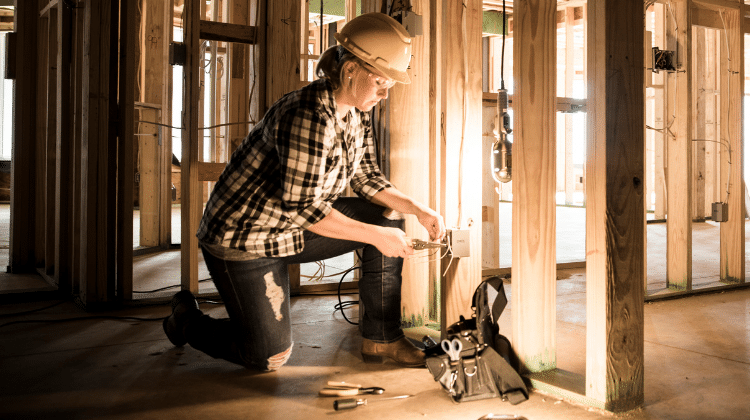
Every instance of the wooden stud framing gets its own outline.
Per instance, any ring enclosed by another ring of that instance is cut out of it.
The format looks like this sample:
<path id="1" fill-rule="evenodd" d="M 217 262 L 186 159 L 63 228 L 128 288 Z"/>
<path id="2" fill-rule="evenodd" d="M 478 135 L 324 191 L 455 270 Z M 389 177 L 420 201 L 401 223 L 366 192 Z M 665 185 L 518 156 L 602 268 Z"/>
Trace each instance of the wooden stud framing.
<path id="1" fill-rule="evenodd" d="M 114 209 L 109 198 L 109 192 L 114 190 L 109 169 L 113 165 L 110 161 L 110 137 L 109 110 L 112 91 L 110 81 L 112 15 L 111 2 L 87 2 L 84 7 L 83 82 L 82 98 L 87 98 L 81 104 L 82 108 L 81 161 L 81 239 L 80 266 L 80 294 L 83 302 L 95 302 L 106 301 L 107 295 L 108 279 L 114 276 L 113 251 L 109 226 L 113 225 Z"/>
<path id="2" fill-rule="evenodd" d="M 164 225 L 171 228 L 171 204 L 169 199 L 171 171 L 171 143 L 168 136 L 164 134 L 167 127 L 149 123 L 165 124 L 168 90 L 164 88 L 167 84 L 167 57 L 169 36 L 166 16 L 168 2 L 161 0 L 143 0 L 139 25 L 140 33 L 138 46 L 138 78 L 140 82 L 135 88 L 137 99 L 135 106 L 137 114 L 135 145 L 138 179 L 138 200 L 140 215 L 139 247 L 168 247 L 170 241 L 167 232 L 171 233 L 171 229 L 165 229 Z"/>
<path id="3" fill-rule="evenodd" d="M 728 159 L 722 159 L 722 183 L 727 189 L 725 197 L 728 205 L 728 221 L 721 224 L 720 244 L 720 280 L 727 283 L 745 283 L 745 193 L 743 179 L 742 105 L 744 86 L 744 35 L 741 29 L 741 9 L 737 7 L 720 10 L 725 30 L 723 44 L 721 44 L 721 67 L 722 71 L 720 88 L 721 94 L 720 140 L 730 149 Z"/>
<path id="4" fill-rule="evenodd" d="M 38 39 L 38 15 L 35 7 L 16 7 L 15 20 L 17 51 L 27 51 L 31 53 L 16 54 L 15 71 L 16 76 L 15 89 L 16 97 L 27 98 L 23 101 L 16 101 L 15 107 L 13 135 L 14 141 L 13 150 L 15 162 L 36 162 L 34 146 L 37 134 L 36 112 L 37 108 L 36 75 L 28 69 L 38 69 L 36 50 Z M 8 271 L 14 273 L 33 272 L 35 265 L 35 242 L 29 239 L 35 232 L 35 222 L 34 199 L 36 195 L 35 171 L 36 165 L 30 164 L 19 165 L 14 163 L 12 167 L 11 187 L 10 189 L 12 210 L 9 237 L 9 264 Z"/>
<path id="5" fill-rule="evenodd" d="M 667 211 L 666 192 L 666 173 L 667 161 L 665 160 L 666 128 L 673 118 L 666 107 L 667 77 L 666 72 L 659 72 L 654 77 L 654 87 L 655 91 L 654 108 L 655 112 L 659 112 L 654 121 L 655 127 L 659 129 L 654 131 L 654 210 L 654 218 L 658 220 L 665 220 Z M 656 46 L 666 50 L 665 18 L 666 14 L 664 5 L 654 3 L 655 20 L 654 37 Z"/>
<path id="6" fill-rule="evenodd" d="M 249 111 L 247 98 L 250 90 L 249 52 L 252 47 L 242 43 L 231 43 L 229 56 L 231 71 L 227 93 L 229 97 L 229 104 L 227 117 L 228 121 L 235 122 L 248 121 Z M 248 25 L 250 21 L 248 1 L 234 1 L 229 4 L 229 14 L 236 25 Z M 245 125 L 233 125 L 228 127 L 229 149 L 230 155 L 249 132 L 249 124 Z"/>
<path id="7" fill-rule="evenodd" d="M 500 187 L 493 178 L 491 161 L 492 149 L 498 132 L 497 105 L 496 99 L 494 105 L 483 100 L 482 107 L 482 239 L 482 270 L 489 268 L 498 268 L 500 251 L 499 230 L 500 217 L 499 212 L 499 196 L 497 191 Z"/>
<path id="8" fill-rule="evenodd" d="M 707 63 L 703 79 L 703 84 L 707 95 L 705 103 L 705 137 L 707 141 L 705 146 L 707 162 L 705 170 L 705 180 L 706 214 L 710 213 L 711 203 L 721 201 L 720 170 L 720 163 L 722 156 L 727 151 L 718 143 L 719 135 L 719 92 L 719 65 L 720 59 L 717 54 L 721 45 L 717 41 L 721 39 L 717 30 L 706 31 L 706 55 L 712 59 Z"/>
<path id="9" fill-rule="evenodd" d="M 551 1 L 532 3 L 525 2 L 514 4 L 514 82 L 516 86 L 513 97 L 514 118 L 512 248 L 512 304 L 513 345 L 525 370 L 532 372 L 546 371 L 556 367 L 555 316 L 556 291 L 555 206 L 556 174 L 555 170 L 556 82 L 556 3 Z M 532 48 L 535 54 L 524 54 Z"/>
<path id="10" fill-rule="evenodd" d="M 445 274 L 441 286 L 441 328 L 444 336 L 447 327 L 458 320 L 460 315 L 471 317 L 471 296 L 481 280 L 482 239 L 481 234 L 481 186 L 477 184 L 481 178 L 481 141 L 481 66 L 473 65 L 470 57 L 479 57 L 481 53 L 481 37 L 482 3 L 478 0 L 462 2 L 448 2 L 442 5 L 443 9 L 434 11 L 433 15 L 442 16 L 442 20 L 436 22 L 441 41 L 437 54 L 441 67 L 441 78 L 437 80 L 437 89 L 443 91 L 440 105 L 441 131 L 444 150 L 437 150 L 443 160 L 441 180 L 445 203 L 443 210 L 446 226 L 452 229 L 469 229 L 471 256 L 442 262 Z"/>
<path id="11" fill-rule="evenodd" d="M 44 212 L 44 247 L 42 275 L 50 277 L 55 284 L 59 286 L 55 274 L 55 257 L 56 251 L 55 240 L 57 204 L 55 187 L 56 183 L 57 119 L 57 91 L 58 87 L 57 64 L 58 35 L 57 31 L 58 17 L 58 9 L 54 7 L 48 9 L 46 20 L 48 24 L 47 28 L 46 63 L 46 106 L 43 111 L 46 115 L 45 123 L 44 144 L 45 156 L 43 166 L 45 183 L 43 208 Z"/>
<path id="12" fill-rule="evenodd" d="M 567 113 L 563 115 L 564 125 L 564 137 L 562 142 L 564 145 L 564 153 L 556 153 L 563 157 L 564 167 L 557 170 L 563 170 L 562 183 L 565 196 L 565 204 L 570 205 L 574 204 L 575 180 L 575 171 L 573 165 L 573 130 L 574 118 L 573 114 Z M 573 97 L 573 85 L 575 74 L 575 39 L 574 35 L 575 29 L 575 7 L 567 7 L 564 9 L 565 23 L 566 44 L 565 55 L 564 90 L 566 97 Z"/>
<path id="13" fill-rule="evenodd" d="M 299 15 L 300 1 L 296 0 L 275 0 L 266 4 L 267 9 L 266 46 L 269 51 L 273 51 L 266 63 L 266 109 L 285 94 L 298 88 L 300 84 L 300 40 L 299 33 L 301 26 L 296 20 Z"/>
<path id="14" fill-rule="evenodd" d="M 396 84 L 389 93 L 390 149 L 390 179 L 400 191 L 422 203 L 429 203 L 430 181 L 424 174 L 429 173 L 431 157 L 430 152 L 429 133 L 425 128 L 429 121 L 429 53 L 430 44 L 429 36 L 412 37 L 412 56 L 408 72 L 412 82 L 408 85 Z M 423 252 L 404 260 L 402 290 L 402 325 L 422 326 L 429 317 L 429 269 L 428 256 Z M 428 240 L 425 230 L 414 217 L 407 217 L 406 222 L 406 232 L 409 237 Z M 425 1 L 413 2 L 413 12 L 422 16 L 430 16 L 429 3 Z M 429 33 L 426 27 L 422 31 Z"/>
<path id="15" fill-rule="evenodd" d="M 199 130 L 199 104 L 200 86 L 199 81 L 200 43 L 199 35 L 200 21 L 200 0 L 186 0 L 184 7 L 184 40 L 187 52 L 186 62 L 183 71 L 183 116 L 181 174 L 181 279 L 182 289 L 198 294 L 198 241 L 195 234 L 197 230 L 202 211 L 202 188 L 198 180 Z"/>
<path id="16" fill-rule="evenodd" d="M 261 21 L 261 16 L 265 16 L 269 24 L 264 36 L 256 33 L 255 27 L 237 23 L 208 22 L 201 19 L 202 11 L 198 6 L 204 3 L 198 0 L 192 0 L 185 3 L 185 41 L 189 55 L 185 67 L 185 87 L 183 104 L 186 108 L 183 135 L 183 156 L 181 169 L 182 185 L 182 276 L 182 288 L 198 293 L 198 242 L 195 236 L 202 212 L 203 197 L 201 181 L 214 180 L 225 164 L 199 161 L 200 148 L 199 127 L 201 118 L 198 62 L 199 44 L 202 36 L 221 41 L 252 44 L 252 72 L 270 75 L 267 84 L 264 77 L 257 75 L 255 85 L 251 88 L 250 108 L 251 120 L 258 121 L 272 103 L 283 95 L 299 86 L 299 26 L 296 20 L 299 15 L 299 2 L 290 0 L 268 3 L 257 1 L 248 4 L 248 9 L 238 6 L 241 11 L 249 11 L 249 20 Z M 265 48 L 277 52 L 272 60 L 263 67 Z"/>
<path id="17" fill-rule="evenodd" d="M 706 74 L 706 28 L 694 28 L 692 32 L 693 40 L 692 60 L 694 71 L 688 76 L 693 78 L 691 87 L 694 100 L 692 111 L 695 121 L 693 128 L 693 168 L 692 187 L 693 191 L 692 218 L 696 221 L 703 221 L 710 212 L 706 213 L 706 188 L 705 177 L 707 162 L 707 143 L 702 139 L 706 139 L 706 126 L 704 122 L 706 114 L 706 98 L 713 95 L 701 87 L 705 86 L 701 82 Z"/>
<path id="18" fill-rule="evenodd" d="M 71 72 L 70 60 L 71 46 L 69 41 L 71 37 L 71 11 L 60 2 L 57 8 L 56 36 L 57 43 L 55 62 L 57 79 L 56 84 L 55 132 L 55 188 L 54 242 L 55 250 L 53 262 L 55 268 L 54 273 L 55 282 L 63 290 L 72 290 L 71 251 L 73 247 L 70 222 L 72 201 L 72 171 L 71 160 L 72 156 L 71 121 L 67 114 L 70 109 L 71 102 L 70 98 Z"/>
<path id="19" fill-rule="evenodd" d="M 673 119 L 671 131 L 673 135 L 666 136 L 666 158 L 669 163 L 666 170 L 667 190 L 667 288 L 679 291 L 689 290 L 692 285 L 692 179 L 693 137 L 692 109 L 692 55 L 692 39 L 691 10 L 687 0 L 673 3 L 674 19 L 667 19 L 667 48 L 677 52 L 676 57 L 678 71 L 670 73 L 667 77 L 670 83 L 669 88 L 676 90 L 676 94 L 669 94 L 669 89 L 666 96 L 669 113 Z"/>
<path id="20" fill-rule="evenodd" d="M 431 161 L 429 172 L 430 183 L 429 188 L 430 195 L 429 206 L 442 215 L 445 215 L 445 191 L 443 187 L 446 181 L 445 165 L 446 161 L 446 146 L 444 142 L 445 134 L 442 81 L 444 56 L 441 47 L 445 36 L 443 28 L 446 26 L 445 7 L 442 0 L 430 0 L 430 15 L 429 34 L 430 38 L 429 59 L 430 66 L 429 79 L 429 113 L 428 118 L 429 142 Z M 442 289 L 442 267 L 438 264 L 430 264 L 429 278 L 433 279 L 429 285 L 430 319 L 444 321 L 441 293 Z"/>
<path id="21" fill-rule="evenodd" d="M 588 3 L 588 88 L 587 219 L 586 223 L 587 335 L 585 388 L 576 390 L 588 404 L 612 411 L 626 411 L 640 406 L 644 399 L 643 302 L 645 229 L 644 192 L 643 178 L 644 174 L 643 107 L 643 21 L 642 4 L 605 0 Z"/>
<path id="22" fill-rule="evenodd" d="M 82 90 L 84 85 L 83 74 L 84 12 L 74 14 L 73 26 L 71 30 L 73 43 L 71 54 L 72 77 L 70 90 L 71 96 L 72 121 L 71 126 L 72 154 L 71 161 L 72 173 L 71 202 L 71 230 L 72 242 L 70 270 L 72 277 L 72 283 L 73 293 L 79 293 L 81 286 L 79 276 L 81 272 L 81 244 L 82 182 L 81 178 L 82 168 L 82 134 L 84 122 L 82 115 L 82 111 L 84 99 Z"/>
<path id="23" fill-rule="evenodd" d="M 250 44 L 256 44 L 256 27 L 244 25 L 201 20 L 200 23 L 200 39 L 227 42 Z"/>
<path id="24" fill-rule="evenodd" d="M 117 185 L 118 197 L 116 233 L 116 288 L 119 299 L 132 300 L 133 284 L 133 216 L 134 166 L 134 102 L 136 70 L 135 53 L 136 28 L 135 23 L 136 0 L 120 0 L 120 28 L 131 28 L 121 32 L 119 38 L 119 64 L 118 114 L 119 120 L 117 155 L 118 160 L 117 173 Z"/>

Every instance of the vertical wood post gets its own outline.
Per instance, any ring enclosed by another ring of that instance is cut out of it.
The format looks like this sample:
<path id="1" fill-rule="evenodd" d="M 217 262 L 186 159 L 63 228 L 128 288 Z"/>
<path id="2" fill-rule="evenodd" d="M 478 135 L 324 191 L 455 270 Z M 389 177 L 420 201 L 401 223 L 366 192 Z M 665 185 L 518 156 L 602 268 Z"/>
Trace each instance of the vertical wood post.
<path id="1" fill-rule="evenodd" d="M 61 1 L 58 5 L 56 33 L 58 47 L 56 53 L 55 64 L 57 68 L 56 113 L 56 141 L 55 182 L 54 189 L 56 204 L 54 240 L 55 247 L 54 262 L 55 270 L 54 275 L 55 281 L 62 290 L 70 291 L 72 287 L 71 258 L 73 245 L 71 231 L 72 184 L 71 175 L 72 147 L 71 128 L 71 102 L 70 98 L 71 74 L 71 63 L 70 59 L 71 47 L 71 12 Z"/>
<path id="2" fill-rule="evenodd" d="M 588 77 L 587 217 L 586 226 L 587 332 L 585 396 L 611 411 L 626 411 L 640 406 L 644 400 L 644 319 L 643 315 L 645 226 L 644 197 L 644 167 L 643 16 L 642 3 L 602 0 L 588 3 Z"/>
<path id="3" fill-rule="evenodd" d="M 444 143 L 445 197 L 444 218 L 448 229 L 468 229 L 470 237 L 470 257 L 454 258 L 449 262 L 444 259 L 443 264 L 450 264 L 441 284 L 441 326 L 444 336 L 446 327 L 459 320 L 460 315 L 471 317 L 471 298 L 481 279 L 481 178 L 481 92 L 481 66 L 475 64 L 474 58 L 481 56 L 482 3 L 478 0 L 460 2 L 450 1 L 443 3 L 444 20 L 441 33 L 442 41 L 439 53 L 443 59 L 442 76 L 437 82 L 443 92 L 442 102 L 443 134 Z"/>
<path id="4" fill-rule="evenodd" d="M 15 106 L 13 130 L 13 160 L 10 192 L 11 196 L 11 210 L 9 264 L 8 271 L 14 273 L 30 272 L 34 270 L 35 254 L 34 241 L 29 238 L 35 231 L 34 203 L 35 193 L 34 174 L 36 170 L 35 143 L 37 134 L 36 113 L 37 100 L 36 85 L 36 72 L 28 70 L 37 68 L 38 10 L 29 4 L 23 5 L 24 0 L 16 0 L 15 16 L 16 44 L 15 83 Z M 21 166 L 14 162 L 27 162 Z"/>
<path id="5" fill-rule="evenodd" d="M 181 279 L 182 289 L 197 294 L 199 289 L 198 278 L 198 243 L 196 232 L 202 212 L 202 187 L 198 180 L 197 166 L 200 146 L 199 127 L 200 112 L 199 105 L 200 86 L 199 82 L 200 72 L 200 43 L 199 34 L 200 30 L 201 0 L 185 0 L 184 11 L 184 42 L 186 46 L 186 61 L 183 70 L 183 107 L 181 175 Z"/>
<path id="6" fill-rule="evenodd" d="M 442 215 L 445 215 L 445 196 L 444 192 L 445 180 L 445 166 L 446 160 L 444 140 L 445 136 L 442 78 L 444 63 L 444 57 L 442 52 L 443 36 L 443 29 L 445 25 L 444 0 L 430 0 L 430 16 L 429 34 L 430 38 L 429 49 L 430 70 L 429 75 L 429 139 L 431 162 L 429 171 L 430 187 L 430 207 Z M 429 284 L 430 320 L 443 320 L 441 291 L 442 285 L 442 268 L 440 264 L 431 264 L 429 270 L 430 286 Z"/>
<path id="7" fill-rule="evenodd" d="M 285 94 L 300 87 L 300 34 L 301 26 L 298 20 L 301 3 L 297 0 L 275 0 L 266 2 L 267 11 L 266 44 L 267 51 L 272 53 L 267 55 L 268 59 L 266 65 L 266 109 Z"/>
<path id="8" fill-rule="evenodd" d="M 131 300 L 133 288 L 133 215 L 134 169 L 134 103 L 136 68 L 135 56 L 136 38 L 139 28 L 136 24 L 136 0 L 120 0 L 120 41 L 118 117 L 119 117 L 117 156 L 118 156 L 117 181 L 118 203 L 117 207 L 116 256 L 116 264 L 117 292 L 120 299 Z"/>
<path id="9" fill-rule="evenodd" d="M 110 240 L 109 227 L 114 224 L 114 210 L 110 205 L 110 195 L 114 194 L 110 174 L 110 147 L 109 140 L 112 129 L 109 122 L 109 112 L 111 97 L 110 76 L 112 59 L 111 36 L 113 11 L 111 2 L 85 2 L 84 6 L 83 83 L 82 101 L 81 178 L 81 211 L 80 294 L 83 302 L 105 301 L 107 294 L 108 280 L 114 276 L 113 252 L 113 241 Z"/>
<path id="10" fill-rule="evenodd" d="M 492 104 L 485 105 L 483 102 L 482 111 L 482 239 L 482 268 L 499 268 L 499 196 L 497 190 L 501 187 L 493 178 L 491 160 L 492 150 L 498 131 L 497 105 Z"/>
<path id="11" fill-rule="evenodd" d="M 56 244 L 55 239 L 56 228 L 55 223 L 58 209 L 56 193 L 57 129 L 57 99 L 58 79 L 57 74 L 61 71 L 57 67 L 58 36 L 57 32 L 58 18 L 58 9 L 53 7 L 49 9 L 46 19 L 48 24 L 47 31 L 47 48 L 45 52 L 46 82 L 44 94 L 46 101 L 44 112 L 45 117 L 44 150 L 44 158 L 43 162 L 44 174 L 44 234 L 43 238 L 44 244 L 44 253 L 43 258 L 44 262 L 43 273 L 52 278 L 55 284 L 59 286 L 55 273 Z"/>
<path id="12" fill-rule="evenodd" d="M 666 151 L 665 152 L 666 137 L 664 128 L 671 122 L 671 115 L 666 105 L 666 93 L 669 86 L 667 75 L 664 71 L 654 75 L 655 95 L 654 107 L 655 113 L 655 127 L 662 130 L 654 131 L 654 219 L 661 220 L 666 218 L 667 207 L 666 196 L 666 169 L 667 163 L 665 159 Z M 654 35 L 655 45 L 666 50 L 665 19 L 665 8 L 664 4 L 654 3 Z"/>
<path id="13" fill-rule="evenodd" d="M 566 113 L 563 118 L 565 123 L 564 130 L 564 167 L 557 170 L 564 170 L 563 187 L 565 198 L 565 204 L 569 205 L 574 204 L 574 196 L 576 183 L 575 176 L 573 149 L 573 136 L 574 114 Z M 574 33 L 575 25 L 575 7 L 568 7 L 564 8 L 565 16 L 566 43 L 565 58 L 565 67 L 564 80 L 565 96 L 569 98 L 573 98 L 573 84 L 575 73 L 575 63 L 576 53 Z"/>
<path id="14" fill-rule="evenodd" d="M 721 60 L 725 70 L 721 75 L 721 112 L 720 123 L 721 131 L 720 140 L 731 150 L 727 159 L 722 159 L 722 167 L 728 168 L 721 175 L 723 189 L 721 196 L 725 198 L 728 205 L 728 221 L 721 224 L 720 243 L 720 253 L 721 281 L 729 283 L 745 283 L 745 192 L 743 180 L 743 153 L 742 106 L 744 87 L 744 35 L 741 29 L 741 16 L 739 8 L 721 11 L 726 32 L 719 35 L 724 37 L 721 43 Z M 731 164 L 727 163 L 731 158 Z"/>
<path id="15" fill-rule="evenodd" d="M 555 154 L 556 148 L 556 2 L 548 0 L 535 2 L 519 2 L 514 5 L 514 51 L 513 70 L 515 87 L 513 93 L 514 125 L 512 225 L 512 303 L 513 345 L 525 370 L 532 372 L 546 371 L 556 367 L 556 342 L 555 338 L 556 306 L 555 192 L 556 188 Z"/>
<path id="16" fill-rule="evenodd" d="M 693 193 L 692 216 L 695 221 L 704 221 L 707 214 L 706 197 L 706 177 L 707 156 L 706 128 L 706 96 L 714 96 L 707 91 L 703 82 L 706 74 L 706 28 L 695 28 L 693 32 L 694 46 L 692 53 L 694 70 L 690 76 L 692 84 L 693 105 L 691 110 L 694 117 L 693 139 L 697 140 L 693 144 Z"/>
<path id="17" fill-rule="evenodd" d="M 669 120 L 666 126 L 672 125 L 672 135 L 666 135 L 667 186 L 667 288 L 680 291 L 689 290 L 692 285 L 692 150 L 692 77 L 692 33 L 690 0 L 673 3 L 674 18 L 667 19 L 668 34 L 675 34 L 675 37 L 668 37 L 668 49 L 676 50 L 677 71 L 666 76 L 671 83 L 670 88 L 677 90 L 675 95 L 667 94 Z"/>
<path id="18" fill-rule="evenodd" d="M 138 165 L 135 169 L 139 176 L 138 200 L 140 217 L 139 246 L 155 247 L 160 245 L 169 246 L 162 234 L 161 224 L 169 223 L 171 218 L 164 219 L 163 202 L 170 200 L 169 180 L 171 176 L 171 167 L 166 164 L 165 154 L 169 155 L 171 164 L 171 149 L 166 149 L 165 135 L 159 135 L 166 128 L 146 123 L 151 122 L 163 123 L 162 119 L 167 115 L 165 111 L 166 95 L 162 87 L 168 83 L 166 71 L 169 67 L 165 55 L 168 48 L 168 35 L 164 25 L 165 4 L 169 3 L 162 0 L 141 0 L 142 4 L 139 24 L 140 40 L 136 45 L 139 52 L 137 59 L 140 84 L 134 87 L 138 97 L 137 100 L 146 104 L 138 109 L 138 135 L 134 139 Z"/>
<path id="19" fill-rule="evenodd" d="M 428 126 L 429 118 L 429 21 L 423 23 L 423 35 L 412 37 L 412 57 L 407 71 L 411 80 L 409 85 L 397 84 L 389 91 L 390 149 L 390 179 L 396 187 L 407 195 L 422 203 L 429 203 L 430 181 L 429 175 L 431 158 Z M 429 315 L 429 262 L 431 251 L 418 251 L 414 257 L 405 259 L 402 274 L 402 324 L 412 326 L 422 326 Z M 413 217 L 407 217 L 405 225 L 407 236 L 425 240 L 429 240 L 425 228 Z M 413 3 L 413 12 L 422 16 L 429 16 L 429 1 L 421 0 Z"/>

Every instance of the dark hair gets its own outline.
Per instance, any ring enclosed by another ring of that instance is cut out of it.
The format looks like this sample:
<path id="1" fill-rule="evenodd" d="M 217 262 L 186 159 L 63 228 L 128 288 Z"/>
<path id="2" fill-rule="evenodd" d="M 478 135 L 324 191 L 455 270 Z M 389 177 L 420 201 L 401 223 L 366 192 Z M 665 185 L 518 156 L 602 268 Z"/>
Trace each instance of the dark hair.
<path id="1" fill-rule="evenodd" d="M 345 63 L 352 61 L 361 65 L 361 60 L 341 45 L 328 48 L 321 56 L 316 67 L 316 75 L 320 78 L 326 78 L 331 82 L 334 91 L 343 85 L 343 75 L 341 71 Z"/>

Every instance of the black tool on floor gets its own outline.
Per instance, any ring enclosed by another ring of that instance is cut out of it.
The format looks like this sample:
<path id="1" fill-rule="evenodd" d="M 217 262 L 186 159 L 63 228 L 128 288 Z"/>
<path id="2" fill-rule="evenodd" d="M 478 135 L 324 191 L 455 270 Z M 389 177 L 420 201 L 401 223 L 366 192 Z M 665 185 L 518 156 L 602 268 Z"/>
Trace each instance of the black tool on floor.
<path id="1" fill-rule="evenodd" d="M 365 399 L 350 398 L 348 399 L 341 399 L 334 401 L 333 405 L 335 410 L 340 411 L 338 410 L 352 409 L 357 407 L 361 405 L 367 405 L 369 400 Z M 369 402 L 372 403 L 384 401 L 388 400 L 401 399 L 412 397 L 414 395 L 400 395 L 400 396 L 376 399 Z"/>

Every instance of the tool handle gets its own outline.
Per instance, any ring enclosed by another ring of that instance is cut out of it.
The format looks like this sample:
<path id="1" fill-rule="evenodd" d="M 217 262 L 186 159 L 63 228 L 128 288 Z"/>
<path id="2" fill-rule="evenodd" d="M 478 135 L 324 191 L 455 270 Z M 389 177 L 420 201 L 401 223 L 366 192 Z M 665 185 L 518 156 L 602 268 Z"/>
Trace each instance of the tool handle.
<path id="1" fill-rule="evenodd" d="M 353 384 L 345 382 L 329 381 L 327 382 L 328 386 L 346 388 L 361 388 L 362 386 L 363 385 L 357 384 Z"/>
<path id="2" fill-rule="evenodd" d="M 350 398 L 348 399 L 343 399 L 335 400 L 333 405 L 335 410 L 340 411 L 338 410 L 352 409 L 358 406 L 366 403 L 365 400 L 358 399 L 354 398 Z"/>
<path id="3" fill-rule="evenodd" d="M 348 389 L 344 389 L 338 388 L 340 389 L 330 388 L 324 388 L 319 391 L 319 395 L 324 396 L 352 396 L 360 394 L 360 390 L 356 388 Z"/>

